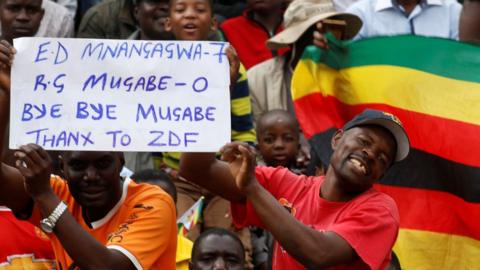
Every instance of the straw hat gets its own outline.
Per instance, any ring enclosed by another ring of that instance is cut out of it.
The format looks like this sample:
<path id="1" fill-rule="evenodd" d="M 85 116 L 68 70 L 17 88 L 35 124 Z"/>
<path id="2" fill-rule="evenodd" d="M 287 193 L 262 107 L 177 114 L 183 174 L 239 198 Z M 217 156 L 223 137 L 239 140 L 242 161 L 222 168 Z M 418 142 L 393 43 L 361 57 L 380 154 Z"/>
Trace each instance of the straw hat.
<path id="1" fill-rule="evenodd" d="M 351 39 L 356 35 L 362 26 L 362 22 L 358 16 L 350 13 L 346 13 L 336 12 L 331 0 L 294 0 L 288 7 L 284 14 L 284 30 L 267 41 L 267 48 L 276 49 L 289 46 L 291 44 L 295 43 L 304 32 L 317 22 L 326 19 L 336 19 L 346 21 L 346 25 L 344 35 L 344 39 Z"/>

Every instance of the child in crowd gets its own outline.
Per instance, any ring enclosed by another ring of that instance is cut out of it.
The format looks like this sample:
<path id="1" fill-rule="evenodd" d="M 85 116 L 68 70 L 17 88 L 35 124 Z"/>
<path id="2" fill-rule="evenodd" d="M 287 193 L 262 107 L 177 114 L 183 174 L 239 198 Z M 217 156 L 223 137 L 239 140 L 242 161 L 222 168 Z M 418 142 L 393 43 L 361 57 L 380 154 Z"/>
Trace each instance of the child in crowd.
<path id="1" fill-rule="evenodd" d="M 300 134 L 298 121 L 287 111 L 278 109 L 267 112 L 260 117 L 256 125 L 257 141 L 257 149 L 260 155 L 259 163 L 268 166 L 276 167 L 279 166 L 285 167 L 298 174 L 302 173 L 297 166 L 297 159 L 300 147 L 299 134 Z M 253 258 L 255 267 L 259 269 L 268 269 L 271 262 L 271 250 L 273 246 L 273 237 L 269 232 L 257 227 L 250 227 L 253 250 Z"/>
<path id="2" fill-rule="evenodd" d="M 299 125 L 296 119 L 287 111 L 279 109 L 275 109 L 267 112 L 260 117 L 257 123 L 257 141 L 258 139 L 257 149 L 261 157 L 259 162 L 272 167 L 282 166 L 288 168 L 293 172 L 299 174 L 315 175 L 317 176 L 325 174 L 325 165 L 316 152 L 318 149 L 312 147 L 312 159 L 307 167 L 299 167 L 300 162 L 298 162 L 300 151 L 300 132 Z"/>
<path id="3" fill-rule="evenodd" d="M 237 231 L 233 226 L 230 213 L 230 203 L 222 198 L 211 193 L 187 181 L 175 173 L 179 166 L 180 153 L 170 153 L 163 153 L 163 162 L 171 174 L 176 176 L 174 182 L 177 188 L 178 196 L 177 208 L 180 215 L 192 206 L 201 196 L 205 196 L 205 206 L 200 224 L 186 235 L 192 240 L 196 240 L 202 229 L 212 227 L 221 227 L 235 231 L 244 244 L 247 256 L 247 262 L 251 260 L 251 241 L 248 229 Z M 170 0 L 169 17 L 166 22 L 165 29 L 170 32 L 178 40 L 197 41 L 208 40 L 217 29 L 217 23 L 212 12 L 212 0 Z M 256 140 L 251 115 L 251 107 L 247 81 L 244 72 L 239 74 L 239 63 L 234 51 L 231 47 L 226 51 L 230 64 L 230 79 L 233 83 L 230 88 L 231 104 L 231 114 L 232 140 L 248 142 L 252 143 Z"/>
<path id="4" fill-rule="evenodd" d="M 257 148 L 265 164 L 265 165 L 274 167 L 281 166 L 288 168 L 292 170 L 296 170 L 296 159 L 299 152 L 300 145 L 299 140 L 299 126 L 297 121 L 291 114 L 284 110 L 277 109 L 268 112 L 262 115 L 257 123 L 257 137 L 258 143 Z"/>
<path id="5" fill-rule="evenodd" d="M 230 42 L 237 51 L 241 62 L 248 69 L 257 64 L 278 55 L 282 55 L 288 49 L 274 50 L 269 49 L 265 44 L 267 40 L 282 30 L 282 19 L 284 7 L 284 0 L 247 0 L 247 10 L 240 16 L 229 19 L 222 23 L 221 29 L 226 40 Z"/>

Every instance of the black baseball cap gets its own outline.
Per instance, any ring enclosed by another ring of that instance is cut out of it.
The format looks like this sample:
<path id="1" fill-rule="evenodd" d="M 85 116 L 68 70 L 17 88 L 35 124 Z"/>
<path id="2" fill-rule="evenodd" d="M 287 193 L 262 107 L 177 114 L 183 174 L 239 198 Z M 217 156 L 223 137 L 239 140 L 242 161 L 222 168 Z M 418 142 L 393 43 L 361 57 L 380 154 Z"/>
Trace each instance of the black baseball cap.
<path id="1" fill-rule="evenodd" d="M 409 139 L 406 133 L 400 120 L 393 114 L 377 110 L 370 109 L 366 109 L 361 113 L 357 115 L 351 120 L 344 125 L 343 130 L 347 130 L 355 127 L 367 125 L 373 125 L 380 126 L 388 130 L 393 136 L 396 141 L 397 148 L 394 162 L 400 161 L 407 157 L 410 147 Z"/>

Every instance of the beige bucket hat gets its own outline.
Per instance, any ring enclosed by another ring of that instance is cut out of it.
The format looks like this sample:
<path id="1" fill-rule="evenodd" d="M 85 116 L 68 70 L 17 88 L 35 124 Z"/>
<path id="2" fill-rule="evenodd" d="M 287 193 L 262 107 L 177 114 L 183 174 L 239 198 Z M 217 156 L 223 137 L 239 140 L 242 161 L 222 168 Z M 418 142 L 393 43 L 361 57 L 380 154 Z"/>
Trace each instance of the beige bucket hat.
<path id="1" fill-rule="evenodd" d="M 284 14 L 284 30 L 267 41 L 267 46 L 271 49 L 277 49 L 288 46 L 296 42 L 301 35 L 309 28 L 317 22 L 326 19 L 333 19 L 344 20 L 346 24 L 344 35 L 344 39 L 352 39 L 358 32 L 362 25 L 361 19 L 356 15 L 349 13 L 336 12 L 332 0 L 294 0 L 288 7 Z"/>

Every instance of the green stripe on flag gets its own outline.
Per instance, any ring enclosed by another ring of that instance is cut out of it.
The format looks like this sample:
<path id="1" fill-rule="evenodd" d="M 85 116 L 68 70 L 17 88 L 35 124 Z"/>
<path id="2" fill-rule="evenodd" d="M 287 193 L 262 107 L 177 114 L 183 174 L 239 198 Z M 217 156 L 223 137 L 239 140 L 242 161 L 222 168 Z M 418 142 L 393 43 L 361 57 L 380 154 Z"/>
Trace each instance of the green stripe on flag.
<path id="1" fill-rule="evenodd" d="M 480 62 L 480 55 L 478 46 L 446 39 L 406 35 L 391 37 L 380 37 L 351 42 L 352 41 L 342 42 L 338 41 L 327 35 L 329 42 L 330 49 L 325 51 L 313 46 L 307 47 L 302 56 L 302 60 L 309 60 L 319 63 L 324 63 L 333 68 L 337 69 L 373 65 L 388 65 L 406 67 L 453 79 L 480 83 L 480 66 L 476 63 Z M 425 60 L 428 55 L 428 61 Z"/>

